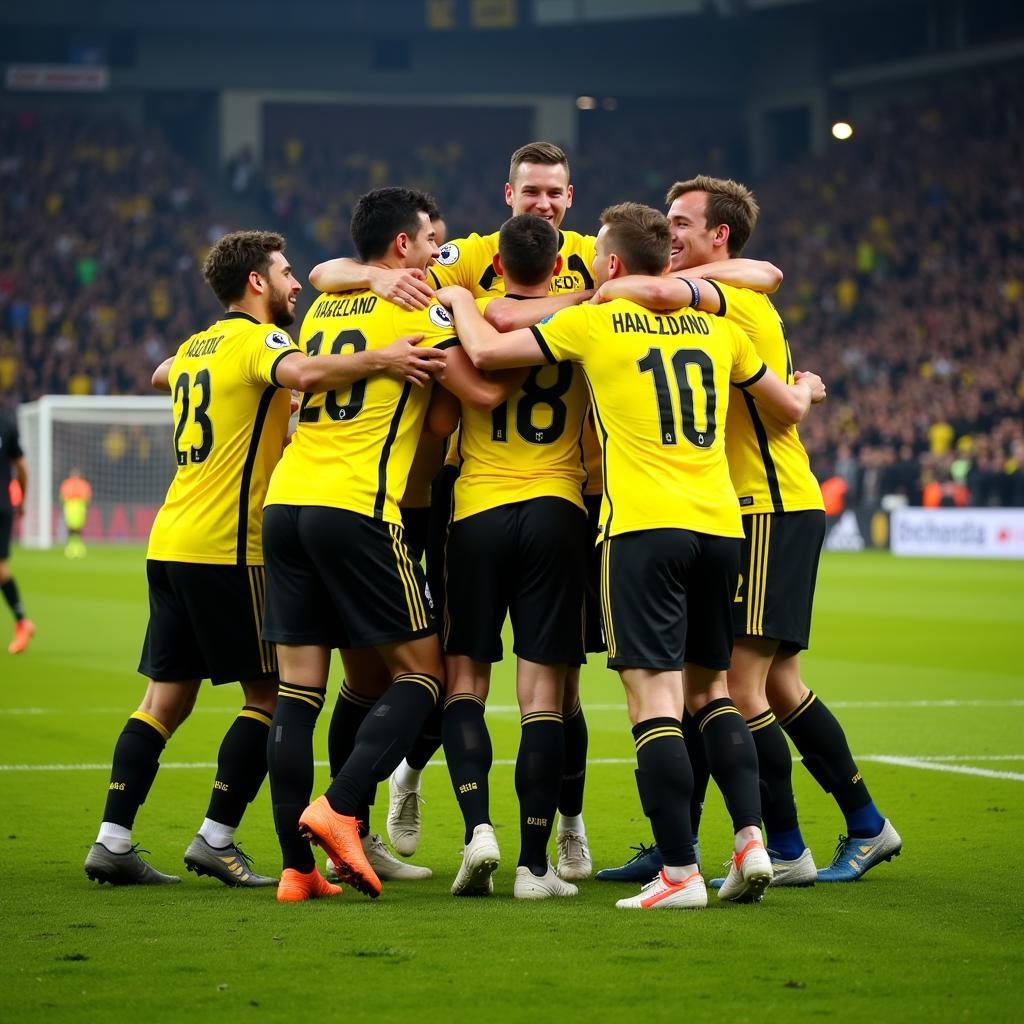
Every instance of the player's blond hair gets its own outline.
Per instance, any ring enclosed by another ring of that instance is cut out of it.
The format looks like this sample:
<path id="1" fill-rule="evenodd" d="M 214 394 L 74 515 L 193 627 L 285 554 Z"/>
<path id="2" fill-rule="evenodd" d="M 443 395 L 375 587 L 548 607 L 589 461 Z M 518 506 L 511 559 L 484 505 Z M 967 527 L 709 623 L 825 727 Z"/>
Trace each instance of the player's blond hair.
<path id="1" fill-rule="evenodd" d="M 648 206 L 634 202 L 625 202 L 606 208 L 601 215 L 601 223 L 608 228 L 605 236 L 607 249 L 620 257 L 629 273 L 659 276 L 663 273 L 670 257 L 671 243 L 668 219 L 660 212 Z"/>
<path id="2" fill-rule="evenodd" d="M 559 147 L 551 142 L 541 141 L 535 141 L 522 146 L 513 153 L 511 159 L 508 179 L 509 183 L 514 184 L 516 175 L 521 164 L 525 163 L 551 166 L 560 165 L 564 166 L 568 178 L 569 172 L 569 163 L 565 152 Z"/>
<path id="3" fill-rule="evenodd" d="M 673 184 L 666 195 L 666 203 L 670 204 L 680 196 L 692 192 L 704 192 L 707 196 L 705 215 L 707 229 L 713 229 L 723 224 L 729 227 L 727 247 L 730 256 L 738 256 L 749 239 L 758 220 L 759 207 L 751 190 L 735 180 L 718 178 L 705 175 L 698 175 L 693 178 Z"/>

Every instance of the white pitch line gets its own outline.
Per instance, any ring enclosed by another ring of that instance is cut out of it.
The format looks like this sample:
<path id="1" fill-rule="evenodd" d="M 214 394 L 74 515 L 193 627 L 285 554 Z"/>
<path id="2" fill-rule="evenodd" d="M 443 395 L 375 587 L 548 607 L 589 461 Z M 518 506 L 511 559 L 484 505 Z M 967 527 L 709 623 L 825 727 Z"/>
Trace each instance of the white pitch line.
<path id="1" fill-rule="evenodd" d="M 973 757 L 966 755 L 930 755 L 909 757 L 888 755 L 861 755 L 857 760 L 894 766 L 959 774 L 980 777 L 1024 782 L 1024 773 L 1006 772 L 976 767 L 969 764 L 945 762 L 980 761 L 998 761 L 1003 762 L 1024 760 L 1024 755 L 980 755 Z M 0 773 L 11 772 L 56 772 L 109 771 L 109 763 L 63 764 L 0 764 Z M 211 770 L 217 767 L 216 762 L 169 762 L 159 765 L 164 770 Z M 594 758 L 587 761 L 589 766 L 606 765 L 635 765 L 635 758 Z M 497 759 L 492 763 L 497 766 L 515 766 L 515 759 Z M 441 758 L 430 762 L 430 767 L 445 767 L 446 763 Z M 316 761 L 315 765 L 321 768 L 330 766 L 327 761 Z"/>
<path id="2" fill-rule="evenodd" d="M 833 708 L 857 710 L 892 709 L 951 709 L 974 708 L 1013 708 L 1024 707 L 1024 699 L 987 700 L 983 699 L 969 700 L 948 699 L 944 700 L 840 701 L 829 701 L 828 706 Z M 98 715 L 129 714 L 131 709 L 128 705 L 117 707 L 87 707 L 74 709 L 37 707 L 17 708 L 0 708 L 0 716 L 36 716 L 72 714 L 76 717 L 83 715 Z M 625 712 L 624 703 L 584 703 L 584 712 Z M 214 714 L 227 715 L 236 710 L 235 706 L 213 706 L 207 705 L 194 708 L 192 714 Z M 518 705 L 488 705 L 487 712 L 495 714 L 519 714 Z"/>

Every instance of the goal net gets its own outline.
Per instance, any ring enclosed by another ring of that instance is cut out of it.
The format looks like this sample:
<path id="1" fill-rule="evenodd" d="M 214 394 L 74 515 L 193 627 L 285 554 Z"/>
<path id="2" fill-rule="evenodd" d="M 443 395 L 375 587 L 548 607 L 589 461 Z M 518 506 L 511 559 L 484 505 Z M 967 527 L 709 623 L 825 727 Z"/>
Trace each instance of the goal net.
<path id="1" fill-rule="evenodd" d="M 21 542 L 27 546 L 45 548 L 62 541 L 66 534 L 59 497 L 60 484 L 76 468 L 91 486 L 93 495 L 83 536 L 87 542 L 144 542 L 175 471 L 172 443 L 172 420 L 169 396 L 77 396 L 51 395 L 21 406 L 18 413 L 22 447 L 25 452 L 29 475 L 28 495 L 21 525 Z"/>

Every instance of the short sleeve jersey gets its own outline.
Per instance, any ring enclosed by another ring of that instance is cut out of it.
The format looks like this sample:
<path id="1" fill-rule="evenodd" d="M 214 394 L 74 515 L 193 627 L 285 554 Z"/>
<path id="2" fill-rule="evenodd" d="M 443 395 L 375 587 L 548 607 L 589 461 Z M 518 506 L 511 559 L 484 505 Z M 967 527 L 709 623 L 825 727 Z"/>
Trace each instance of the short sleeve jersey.
<path id="1" fill-rule="evenodd" d="M 459 520 L 492 508 L 541 497 L 560 497 L 583 508 L 582 492 L 585 476 L 581 436 L 589 405 L 587 389 L 580 367 L 570 362 L 532 368 L 519 391 L 488 414 L 463 403 L 457 452 L 461 469 L 455 488 L 453 520 Z M 476 300 L 481 313 L 493 298 L 483 298 Z"/>
<path id="2" fill-rule="evenodd" d="M 731 384 L 746 388 L 764 376 L 765 365 L 744 332 L 726 320 L 690 310 L 655 313 L 623 299 L 595 306 L 589 304 L 565 309 L 532 330 L 548 361 L 572 360 L 581 363 L 589 385 L 602 452 L 605 488 L 598 539 L 628 532 L 660 528 L 681 528 L 718 536 L 741 537 L 743 533 L 738 504 L 729 476 L 722 433 Z"/>
<path id="3" fill-rule="evenodd" d="M 261 533 L 263 503 L 271 473 L 282 453 L 290 412 L 289 392 L 278 389 L 275 374 L 280 361 L 299 350 L 287 333 L 273 325 L 260 323 L 247 314 L 234 312 L 184 342 L 177 351 L 170 370 L 174 420 L 173 453 L 178 468 L 150 533 L 148 559 L 213 564 L 263 565 Z"/>
<path id="4" fill-rule="evenodd" d="M 726 450 L 731 476 L 743 514 L 824 509 L 821 492 L 795 425 L 783 423 L 757 404 L 752 395 L 745 393 L 730 404 L 726 424 Z M 758 354 L 775 373 L 787 383 L 793 383 L 793 363 L 782 320 L 767 295 L 718 283 L 722 304 L 720 314 L 739 326 L 750 338 Z"/>
<path id="5" fill-rule="evenodd" d="M 17 425 L 14 417 L 4 410 L 0 410 L 0 510 L 7 510 L 11 509 L 10 483 L 12 476 L 12 467 L 15 460 L 23 458 L 24 453 L 21 447 Z"/>
<path id="6" fill-rule="evenodd" d="M 273 476 L 265 504 L 314 505 L 345 509 L 391 523 L 401 523 L 399 501 L 404 493 L 432 390 L 380 374 L 356 382 L 348 389 L 303 396 L 297 428 Z M 406 311 L 368 291 L 320 295 L 306 315 L 300 331 L 300 347 L 311 356 L 382 349 L 402 335 L 423 334 L 420 345 L 441 348 L 458 343 L 449 313 L 436 302 L 426 310 Z"/>
<path id="7" fill-rule="evenodd" d="M 497 297 L 504 294 L 504 280 L 494 269 L 493 259 L 499 248 L 499 231 L 485 236 L 475 234 L 448 242 L 440 247 L 440 256 L 428 270 L 435 287 L 459 285 L 472 292 L 476 298 L 488 295 Z M 595 253 L 595 236 L 584 235 L 571 231 L 559 231 L 559 253 L 564 257 L 561 273 L 552 279 L 550 294 L 555 295 L 577 292 L 595 287 L 592 270 Z"/>

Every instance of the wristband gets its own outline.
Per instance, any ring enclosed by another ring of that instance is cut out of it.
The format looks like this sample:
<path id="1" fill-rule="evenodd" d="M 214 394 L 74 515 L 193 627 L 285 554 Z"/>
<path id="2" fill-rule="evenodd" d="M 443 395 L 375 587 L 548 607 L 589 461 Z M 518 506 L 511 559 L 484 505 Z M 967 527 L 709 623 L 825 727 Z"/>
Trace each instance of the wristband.
<path id="1" fill-rule="evenodd" d="M 680 277 L 676 279 L 683 282 L 690 288 L 691 298 L 690 308 L 698 309 L 701 297 L 700 292 L 697 286 L 691 279 L 684 277 Z"/>

